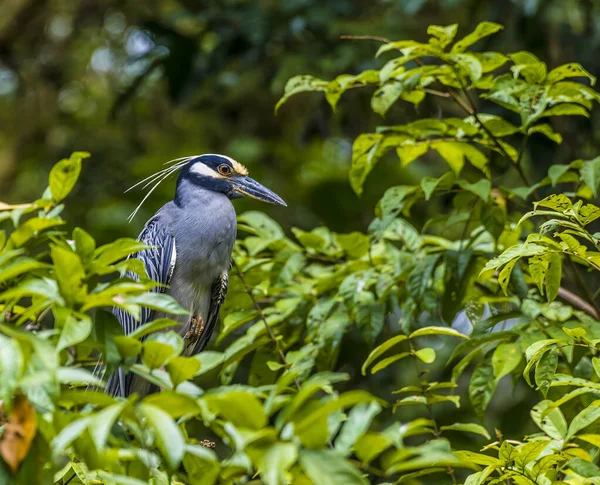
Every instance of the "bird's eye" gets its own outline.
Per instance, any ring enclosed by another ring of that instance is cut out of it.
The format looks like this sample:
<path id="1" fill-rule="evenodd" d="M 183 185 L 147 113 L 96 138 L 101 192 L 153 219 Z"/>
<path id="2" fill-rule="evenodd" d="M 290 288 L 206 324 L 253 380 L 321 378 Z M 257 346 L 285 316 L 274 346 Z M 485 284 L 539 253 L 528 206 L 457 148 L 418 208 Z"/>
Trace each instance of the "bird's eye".
<path id="1" fill-rule="evenodd" d="M 230 166 L 226 164 L 222 164 L 218 166 L 218 170 L 221 175 L 226 175 L 224 176 L 231 175 L 232 171 Z"/>

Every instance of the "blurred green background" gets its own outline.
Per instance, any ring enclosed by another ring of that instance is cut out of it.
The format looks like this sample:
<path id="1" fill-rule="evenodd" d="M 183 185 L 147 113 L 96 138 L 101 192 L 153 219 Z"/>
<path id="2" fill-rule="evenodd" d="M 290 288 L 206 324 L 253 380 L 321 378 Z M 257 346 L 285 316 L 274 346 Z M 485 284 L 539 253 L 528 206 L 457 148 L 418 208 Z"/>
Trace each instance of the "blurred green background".
<path id="1" fill-rule="evenodd" d="M 403 172 L 393 157 L 380 164 L 368 181 L 362 201 L 353 194 L 347 181 L 353 137 L 378 125 L 457 111 L 454 107 L 427 100 L 417 111 L 409 104 L 398 104 L 384 121 L 369 110 L 370 93 L 360 89 L 347 95 L 333 115 L 322 96 L 307 94 L 293 98 L 275 117 L 273 109 L 288 78 L 301 72 L 325 78 L 381 66 L 385 60 L 374 59 L 377 42 L 340 40 L 342 34 L 383 36 L 392 39 L 425 39 L 426 25 L 460 23 L 459 35 L 470 31 L 481 19 L 505 24 L 505 31 L 481 43 L 484 49 L 510 51 L 525 49 L 534 52 L 552 67 L 568 61 L 581 62 L 592 74 L 600 74 L 600 2 L 593 0 L 216 0 L 81 1 L 77 0 L 4 0 L 0 5 L 0 200 L 11 202 L 33 199 L 44 189 L 48 170 L 54 162 L 78 149 L 92 153 L 64 217 L 74 224 L 85 226 L 101 243 L 120 236 L 136 236 L 147 217 L 172 197 L 174 182 L 165 183 L 156 191 L 130 225 L 125 219 L 144 194 L 137 190 L 124 194 L 127 187 L 162 167 L 163 162 L 181 156 L 209 152 L 226 153 L 248 166 L 252 175 L 279 193 L 290 204 L 288 208 L 274 208 L 250 201 L 237 202 L 238 211 L 257 209 L 266 211 L 286 228 L 297 226 L 305 229 L 324 224 L 336 231 L 364 230 L 372 217 L 372 208 L 387 186 L 437 171 L 436 165 L 413 164 Z M 566 139 L 561 148 L 542 140 L 532 140 L 527 170 L 544 172 L 549 164 L 594 155 L 594 143 L 600 133 L 593 121 L 581 118 L 556 127 Z M 418 221 L 442 209 L 433 204 L 414 212 Z"/>

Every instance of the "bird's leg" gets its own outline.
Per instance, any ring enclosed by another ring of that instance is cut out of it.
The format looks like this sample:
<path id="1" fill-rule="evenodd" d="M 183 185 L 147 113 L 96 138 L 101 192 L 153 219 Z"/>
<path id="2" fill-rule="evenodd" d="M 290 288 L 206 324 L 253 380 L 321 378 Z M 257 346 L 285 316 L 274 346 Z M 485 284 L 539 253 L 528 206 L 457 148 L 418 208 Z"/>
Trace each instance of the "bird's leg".
<path id="1" fill-rule="evenodd" d="M 203 332 L 204 328 L 204 322 L 202 316 L 196 315 L 191 318 L 189 331 L 186 334 L 184 338 L 187 340 L 188 339 L 194 342 L 198 340 L 201 336 Z"/>

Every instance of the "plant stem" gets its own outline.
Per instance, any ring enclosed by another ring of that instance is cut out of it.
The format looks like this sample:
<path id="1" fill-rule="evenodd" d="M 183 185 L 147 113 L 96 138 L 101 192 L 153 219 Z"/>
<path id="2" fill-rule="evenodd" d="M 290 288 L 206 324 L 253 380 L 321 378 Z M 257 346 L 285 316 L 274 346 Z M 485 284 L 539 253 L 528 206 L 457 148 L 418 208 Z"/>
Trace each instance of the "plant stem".
<path id="1" fill-rule="evenodd" d="M 589 303 L 594 309 L 596 313 L 595 317 L 598 319 L 600 314 L 600 307 L 596 303 L 594 297 L 591 290 L 585 283 L 573 261 L 568 257 L 569 266 L 575 278 L 577 285 L 586 297 Z"/>
<path id="2" fill-rule="evenodd" d="M 246 292 L 251 299 L 255 308 L 259 315 L 263 323 L 270 338 L 273 342 L 283 364 L 287 367 L 289 365 L 285 355 L 276 337 L 267 321 L 263 311 L 254 296 L 250 287 L 244 277 L 243 273 L 233 258 L 232 260 L 232 264 L 235 268 L 240 279 L 245 288 Z M 293 378 L 298 391 L 300 388 L 300 384 L 297 378 Z"/>
<path id="3" fill-rule="evenodd" d="M 344 35 L 340 35 L 340 39 L 345 40 L 371 40 L 376 41 L 382 43 L 388 43 L 392 42 L 388 39 L 384 37 L 367 35 L 356 35 L 342 34 Z"/>

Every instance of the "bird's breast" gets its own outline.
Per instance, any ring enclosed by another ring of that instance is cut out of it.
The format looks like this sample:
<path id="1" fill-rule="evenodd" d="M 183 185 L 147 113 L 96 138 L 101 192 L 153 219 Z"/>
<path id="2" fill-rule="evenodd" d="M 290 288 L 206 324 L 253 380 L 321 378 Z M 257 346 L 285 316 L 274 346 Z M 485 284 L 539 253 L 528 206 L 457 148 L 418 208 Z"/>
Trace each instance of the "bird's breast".
<path id="1" fill-rule="evenodd" d="M 183 209 L 176 226 L 175 241 L 177 253 L 176 268 L 181 276 L 188 279 L 191 283 L 201 285 L 211 284 L 221 273 L 229 268 L 230 260 L 237 229 L 235 212 L 231 203 L 226 197 L 218 193 L 219 197 L 213 197 Z"/>

